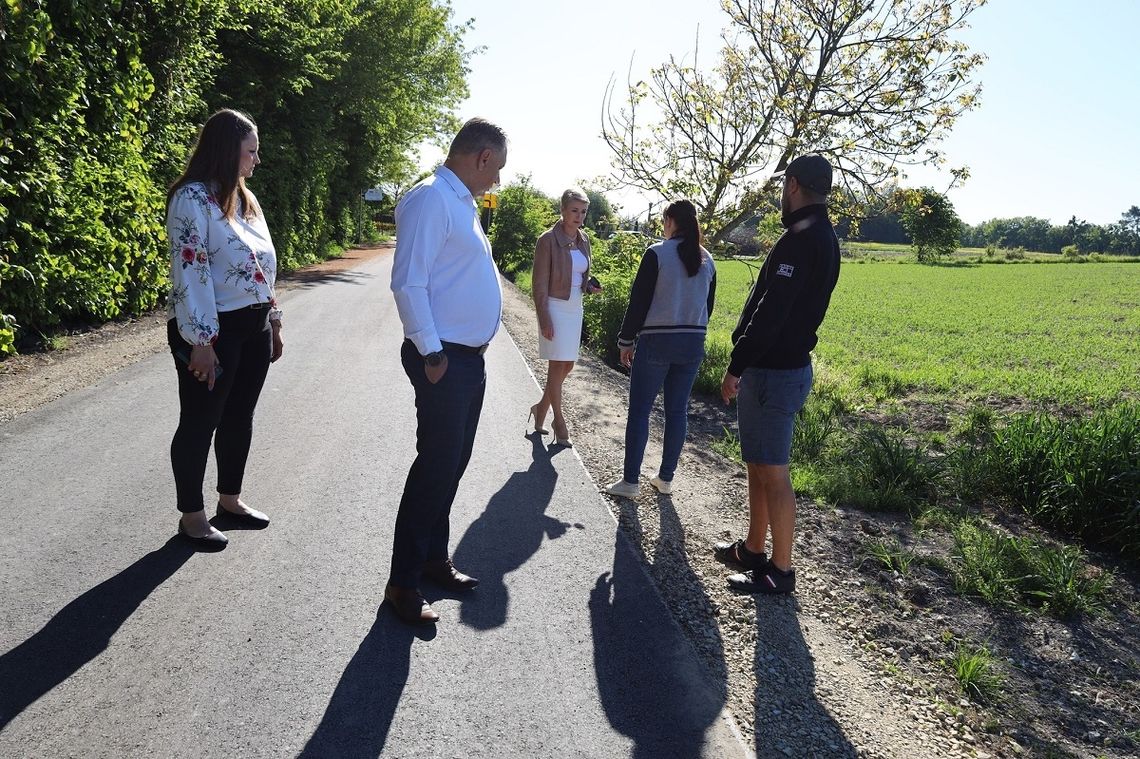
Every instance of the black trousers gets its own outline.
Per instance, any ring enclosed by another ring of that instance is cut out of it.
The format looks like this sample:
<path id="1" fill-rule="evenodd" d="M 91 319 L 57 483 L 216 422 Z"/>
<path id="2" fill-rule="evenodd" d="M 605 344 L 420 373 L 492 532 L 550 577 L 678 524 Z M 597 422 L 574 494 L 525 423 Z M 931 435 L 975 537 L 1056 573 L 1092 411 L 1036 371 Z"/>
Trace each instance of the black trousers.
<path id="1" fill-rule="evenodd" d="M 402 365 L 415 390 L 417 417 L 417 455 L 408 473 L 396 520 L 390 583 L 404 587 L 418 587 L 424 562 L 446 559 L 449 555 L 449 516 L 459 483 L 470 459 L 483 403 L 486 379 L 483 355 L 444 346 L 448 368 L 443 378 L 435 385 L 427 381 L 424 362 L 413 343 L 406 340 L 401 349 Z"/>
<path id="2" fill-rule="evenodd" d="M 212 437 L 218 473 L 217 492 L 228 494 L 240 494 L 251 441 L 254 411 L 266 377 L 272 353 L 272 335 L 268 321 L 269 309 L 246 308 L 219 313 L 219 336 L 213 348 L 223 369 L 212 391 L 188 371 L 185 363 L 175 357 L 180 405 L 179 424 L 172 441 L 170 452 L 177 494 L 177 507 L 180 512 L 194 512 L 204 509 L 202 488 Z M 168 322 L 168 341 L 173 355 L 180 349 L 188 355 L 191 347 L 179 334 L 174 319 Z"/>

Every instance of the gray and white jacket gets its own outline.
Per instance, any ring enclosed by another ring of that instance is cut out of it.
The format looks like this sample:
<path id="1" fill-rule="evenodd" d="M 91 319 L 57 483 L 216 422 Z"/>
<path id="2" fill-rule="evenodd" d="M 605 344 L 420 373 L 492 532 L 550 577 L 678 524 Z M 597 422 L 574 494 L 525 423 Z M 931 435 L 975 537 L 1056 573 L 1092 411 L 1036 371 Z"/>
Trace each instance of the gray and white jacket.
<path id="1" fill-rule="evenodd" d="M 644 254 L 632 284 L 629 302 L 619 335 L 618 347 L 631 347 L 639 333 L 705 333 L 715 300 L 716 274 L 712 256 L 702 248 L 701 268 L 691 277 L 677 252 L 681 237 L 675 237 L 652 246 Z"/>

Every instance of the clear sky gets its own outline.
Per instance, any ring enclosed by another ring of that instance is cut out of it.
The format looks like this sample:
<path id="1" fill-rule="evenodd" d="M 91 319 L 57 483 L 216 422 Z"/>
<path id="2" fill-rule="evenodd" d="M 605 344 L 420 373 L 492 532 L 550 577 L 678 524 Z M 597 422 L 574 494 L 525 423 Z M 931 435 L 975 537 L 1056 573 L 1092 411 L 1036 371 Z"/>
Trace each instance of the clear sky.
<path id="1" fill-rule="evenodd" d="M 1031 215 L 1062 224 L 1073 215 L 1094 223 L 1115 222 L 1128 207 L 1140 204 L 1140 35 L 1140 0 L 993 0 L 971 17 L 971 26 L 960 37 L 989 58 L 978 76 L 983 85 L 981 107 L 960 119 L 944 146 L 951 166 L 969 165 L 972 177 L 949 193 L 963 221 L 974 224 L 990 218 Z M 605 87 L 610 77 L 640 79 L 671 54 L 691 60 L 700 34 L 700 61 L 712 62 L 720 45 L 719 32 L 728 20 L 716 0 L 580 0 L 571 3 L 542 0 L 452 0 L 456 20 L 475 19 L 466 43 L 485 48 L 471 59 L 470 97 L 459 109 L 460 118 L 481 115 L 503 125 L 512 140 L 503 182 L 530 173 L 536 186 L 549 194 L 608 172 L 610 154 L 599 133 Z M 949 175 L 914 169 L 903 186 L 929 185 L 944 191 Z M 630 193 L 617 196 L 627 212 L 644 211 L 640 196 Z M 424 151 L 425 166 L 439 158 L 437 151 Z"/>

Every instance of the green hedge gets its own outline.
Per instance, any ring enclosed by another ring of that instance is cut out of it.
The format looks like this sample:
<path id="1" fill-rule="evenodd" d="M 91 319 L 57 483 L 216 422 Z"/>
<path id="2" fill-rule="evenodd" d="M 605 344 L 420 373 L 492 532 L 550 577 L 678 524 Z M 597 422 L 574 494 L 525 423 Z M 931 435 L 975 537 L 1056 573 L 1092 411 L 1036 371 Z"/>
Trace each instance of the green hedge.
<path id="1" fill-rule="evenodd" d="M 426 139 L 450 134 L 456 123 L 450 112 L 466 94 L 464 26 L 452 26 L 450 6 L 430 0 L 230 0 L 77 0 L 68 3 L 8 0 L 0 6 L 0 85 L 5 95 L 0 107 L 0 357 L 13 352 L 18 342 L 66 323 L 100 321 L 149 310 L 160 302 L 168 285 L 164 226 L 164 188 L 178 174 L 196 127 L 213 110 L 227 105 L 248 112 L 260 126 L 264 162 L 251 185 L 263 203 L 285 269 L 314 260 L 331 247 L 358 241 L 370 227 L 360 191 L 372 185 L 405 181 L 414 167 L 408 150 Z"/>

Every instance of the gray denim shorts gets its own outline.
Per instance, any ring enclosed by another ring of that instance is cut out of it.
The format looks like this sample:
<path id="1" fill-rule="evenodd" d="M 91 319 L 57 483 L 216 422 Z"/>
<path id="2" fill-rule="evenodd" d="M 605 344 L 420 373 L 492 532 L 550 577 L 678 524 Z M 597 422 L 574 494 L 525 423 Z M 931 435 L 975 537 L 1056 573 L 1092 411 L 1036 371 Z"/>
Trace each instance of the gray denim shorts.
<path id="1" fill-rule="evenodd" d="M 812 367 L 810 363 L 804 367 L 795 369 L 775 369 L 747 368 L 741 376 L 737 401 L 738 423 L 742 457 L 745 462 L 770 465 L 785 465 L 789 464 L 795 416 L 803 407 L 811 390 L 813 379 Z"/>

